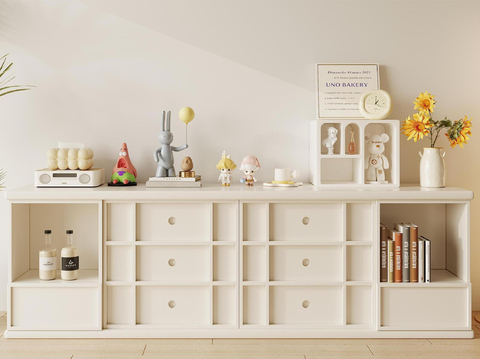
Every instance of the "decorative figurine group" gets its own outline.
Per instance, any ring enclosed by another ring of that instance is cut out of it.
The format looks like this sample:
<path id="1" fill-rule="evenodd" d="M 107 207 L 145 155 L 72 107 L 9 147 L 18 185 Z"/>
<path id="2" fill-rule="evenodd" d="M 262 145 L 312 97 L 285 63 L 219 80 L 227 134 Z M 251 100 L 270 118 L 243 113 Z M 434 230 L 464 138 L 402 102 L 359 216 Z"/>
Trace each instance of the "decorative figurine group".
<path id="1" fill-rule="evenodd" d="M 365 134 L 365 158 L 366 182 L 379 184 L 386 183 L 384 170 L 389 168 L 389 161 L 384 154 L 385 148 L 384 144 L 389 141 L 389 137 L 385 132 L 380 135 Z M 189 147 L 187 143 L 178 147 L 172 146 L 173 136 L 171 129 L 171 111 L 163 111 L 162 130 L 159 136 L 161 147 L 154 151 L 154 160 L 158 163 L 156 178 L 171 177 L 176 177 L 173 152 L 179 152 Z M 117 162 L 112 171 L 111 181 L 110 185 L 136 185 L 137 172 L 130 159 L 126 143 L 122 144 Z M 239 181 L 247 186 L 253 186 L 257 181 L 253 174 L 261 168 L 258 158 L 252 155 L 244 156 L 239 169 L 244 173 Z M 230 155 L 223 151 L 222 157 L 216 166 L 220 171 L 218 181 L 224 186 L 230 186 L 232 182 L 232 171 L 237 167 Z M 267 186 L 284 185 L 299 185 L 290 179 L 298 177 L 298 173 L 285 169 L 276 169 L 275 181 L 267 182 Z M 334 155 L 334 146 L 337 140 L 338 129 L 332 126 L 327 129 L 328 135 L 321 143 L 326 147 L 329 155 Z M 195 171 L 193 171 L 193 160 L 189 157 L 185 157 L 181 165 L 182 169 L 179 174 L 181 178 L 190 177 L 195 177 Z M 64 165 L 61 158 L 67 157 L 67 149 L 64 156 L 57 149 L 49 151 L 49 167 L 58 166 L 60 168 Z M 179 113 L 179 117 L 186 125 L 193 120 L 195 113 L 190 107 L 183 107 Z M 93 151 L 86 149 L 78 151 L 78 164 L 86 155 L 86 163 L 93 165 Z M 354 132 L 351 130 L 351 138 L 348 150 L 350 154 L 356 154 L 356 147 L 354 141 Z M 71 149 L 68 153 L 68 160 L 72 151 L 72 161 L 76 160 L 77 150 L 74 154 Z M 87 152 L 84 157 L 80 152 L 82 151 Z M 277 175 L 282 179 L 277 181 Z M 65 158 L 65 167 L 68 162 Z"/>
<path id="2" fill-rule="evenodd" d="M 173 152 L 179 152 L 189 147 L 187 143 L 178 147 L 171 146 L 173 139 L 173 135 L 170 130 L 171 126 L 171 111 L 163 111 L 162 126 L 162 130 L 159 136 L 161 147 L 154 151 L 154 159 L 158 164 L 156 173 L 156 177 L 176 177 Z M 130 160 L 128 153 L 127 145 L 124 143 L 120 151 L 120 156 L 115 166 L 112 171 L 111 182 L 109 185 L 136 185 L 137 172 Z M 182 163 L 182 170 L 179 175 L 182 177 L 195 177 L 195 173 L 192 169 L 194 164 L 190 157 L 185 157 Z M 179 117 L 186 125 L 193 120 L 195 113 L 190 107 L 183 107 L 179 113 Z"/>
<path id="3" fill-rule="evenodd" d="M 252 155 L 248 155 L 243 159 L 239 169 L 243 171 L 244 175 L 240 180 L 240 182 L 246 184 L 246 186 L 253 186 L 257 181 L 254 176 L 254 173 L 260 169 L 261 169 L 260 163 L 256 157 Z M 222 183 L 222 186 L 230 186 L 232 180 L 232 176 L 231 171 L 237 167 L 231 158 L 231 156 L 226 154 L 226 151 L 223 150 L 222 157 L 216 166 L 221 172 L 217 181 Z"/>

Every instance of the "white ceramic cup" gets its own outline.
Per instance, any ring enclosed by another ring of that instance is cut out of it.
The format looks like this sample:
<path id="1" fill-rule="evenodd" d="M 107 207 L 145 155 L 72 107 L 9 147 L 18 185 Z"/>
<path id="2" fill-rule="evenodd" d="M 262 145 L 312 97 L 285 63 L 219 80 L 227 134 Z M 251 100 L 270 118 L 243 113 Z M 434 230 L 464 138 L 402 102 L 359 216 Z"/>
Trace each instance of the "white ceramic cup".
<path id="1" fill-rule="evenodd" d="M 280 169 L 276 168 L 275 171 L 275 181 L 280 182 L 291 181 L 292 178 L 297 178 L 298 176 L 298 171 L 293 171 L 290 169 L 289 168 L 285 169 Z"/>

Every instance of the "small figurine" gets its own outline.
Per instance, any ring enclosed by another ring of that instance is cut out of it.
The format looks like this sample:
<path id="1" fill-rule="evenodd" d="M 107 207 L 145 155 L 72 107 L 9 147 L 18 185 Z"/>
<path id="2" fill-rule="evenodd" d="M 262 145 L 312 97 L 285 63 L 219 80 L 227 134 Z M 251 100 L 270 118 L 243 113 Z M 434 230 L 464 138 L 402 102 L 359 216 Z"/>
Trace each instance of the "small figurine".
<path id="1" fill-rule="evenodd" d="M 175 177 L 174 160 L 173 151 L 178 152 L 188 148 L 188 144 L 176 147 L 170 145 L 173 141 L 173 135 L 170 130 L 171 111 L 168 111 L 167 118 L 165 110 L 163 112 L 162 131 L 159 136 L 159 139 L 162 146 L 154 152 L 154 158 L 158 165 L 156 173 L 156 177 Z"/>
<path id="2" fill-rule="evenodd" d="M 248 186 L 253 186 L 255 181 L 257 181 L 254 176 L 254 174 L 257 170 L 261 169 L 261 167 L 258 160 L 255 156 L 251 155 L 250 155 L 243 158 L 240 168 L 240 170 L 244 172 L 244 175 L 240 180 L 241 183 L 245 183 Z"/>
<path id="3" fill-rule="evenodd" d="M 221 171 L 220 175 L 218 179 L 218 182 L 222 181 L 222 186 L 230 186 L 230 185 L 232 181 L 232 176 L 231 171 L 235 169 L 237 167 L 236 165 L 231 158 L 231 156 L 226 154 L 226 153 L 225 149 L 222 154 L 222 158 L 221 159 L 215 167 Z"/>
<path id="4" fill-rule="evenodd" d="M 366 179 L 366 183 L 373 184 L 384 184 L 389 182 L 385 180 L 385 169 L 389 169 L 389 162 L 385 155 L 383 155 L 385 148 L 384 144 L 389 141 L 389 137 L 385 132 L 380 135 L 375 135 L 365 134 L 365 147 L 366 151 L 365 168 L 367 171 L 365 181 Z"/>
<path id="5" fill-rule="evenodd" d="M 334 151 L 334 144 L 336 143 L 337 139 L 336 134 L 337 136 L 338 130 L 334 127 L 329 127 L 328 130 L 328 137 L 322 141 L 322 143 L 328 150 L 328 155 L 332 155 L 334 154 L 333 149 Z"/>
<path id="6" fill-rule="evenodd" d="M 179 176 L 182 177 L 195 177 L 195 171 L 192 171 L 193 167 L 193 162 L 191 158 L 192 157 L 185 156 L 187 157 L 184 157 L 182 162 L 181 165 L 182 171 L 179 172 Z"/>
<path id="7" fill-rule="evenodd" d="M 356 153 L 356 145 L 354 135 L 355 135 L 354 131 L 350 131 L 351 136 L 348 148 L 348 153 L 351 155 L 355 155 Z"/>
<path id="8" fill-rule="evenodd" d="M 128 149 L 126 143 L 123 143 L 119 153 L 119 157 L 115 166 L 112 171 L 111 184 L 116 185 L 126 185 L 135 186 L 136 182 L 137 172 L 129 157 Z"/>

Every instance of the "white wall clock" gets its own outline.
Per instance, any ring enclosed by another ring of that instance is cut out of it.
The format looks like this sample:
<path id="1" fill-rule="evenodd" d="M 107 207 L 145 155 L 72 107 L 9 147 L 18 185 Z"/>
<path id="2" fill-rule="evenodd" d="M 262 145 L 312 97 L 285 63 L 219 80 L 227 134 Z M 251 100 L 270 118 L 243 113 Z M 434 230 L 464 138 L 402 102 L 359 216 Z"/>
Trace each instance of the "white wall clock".
<path id="1" fill-rule="evenodd" d="M 375 120 L 381 120 L 386 118 L 390 115 L 392 108 L 392 103 L 390 95 L 386 91 L 382 90 L 372 90 L 364 93 L 360 99 L 359 104 L 359 109 L 361 113 L 366 119 Z"/>

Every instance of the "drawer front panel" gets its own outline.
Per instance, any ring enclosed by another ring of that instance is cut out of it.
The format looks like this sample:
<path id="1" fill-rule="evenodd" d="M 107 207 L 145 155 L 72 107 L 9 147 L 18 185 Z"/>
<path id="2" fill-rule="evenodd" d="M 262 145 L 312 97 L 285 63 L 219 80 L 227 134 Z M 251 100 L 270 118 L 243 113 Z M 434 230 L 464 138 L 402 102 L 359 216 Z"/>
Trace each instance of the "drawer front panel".
<path id="1" fill-rule="evenodd" d="M 343 217 L 342 204 L 270 204 L 270 240 L 287 241 L 299 240 L 300 241 L 342 241 L 343 237 Z"/>
<path id="2" fill-rule="evenodd" d="M 270 246 L 270 280 L 273 281 L 303 280 L 308 281 L 342 281 L 343 273 L 342 246 Z"/>
<path id="3" fill-rule="evenodd" d="M 148 204 L 142 203 L 137 205 L 137 240 L 156 241 L 167 241 L 171 240 L 188 241 L 208 241 L 210 233 L 210 216 L 209 205 L 205 203 L 191 204 Z"/>
<path id="4" fill-rule="evenodd" d="M 145 246 L 137 246 L 137 281 L 208 281 L 210 269 L 210 254 L 208 246 L 162 246 L 149 245 Z"/>
<path id="5" fill-rule="evenodd" d="M 29 330 L 49 330 L 68 328 L 72 330 L 91 329 L 100 329 L 99 310 L 99 288 L 57 288 L 47 287 L 43 288 L 39 287 L 32 288 L 22 287 L 15 287 L 10 290 L 12 290 L 12 299 L 11 303 L 12 311 L 12 327 L 28 327 Z"/>
<path id="6" fill-rule="evenodd" d="M 176 287 L 172 286 L 139 286 L 137 289 L 137 324 L 198 324 L 203 325 L 209 324 L 210 313 L 209 286 Z"/>
<path id="7" fill-rule="evenodd" d="M 453 328 L 465 329 L 468 325 L 468 318 L 472 314 L 468 312 L 469 289 L 453 287 L 449 288 L 415 288 L 409 287 L 395 288 L 390 287 L 381 289 L 381 326 L 387 330 L 389 326 L 393 329 L 410 328 L 414 327 L 419 330 L 434 327 L 440 329 Z"/>
<path id="8" fill-rule="evenodd" d="M 325 286 L 321 287 L 305 286 L 270 286 L 270 324 L 301 324 L 338 325 L 342 324 L 343 306 L 342 297 L 342 286 Z"/>

